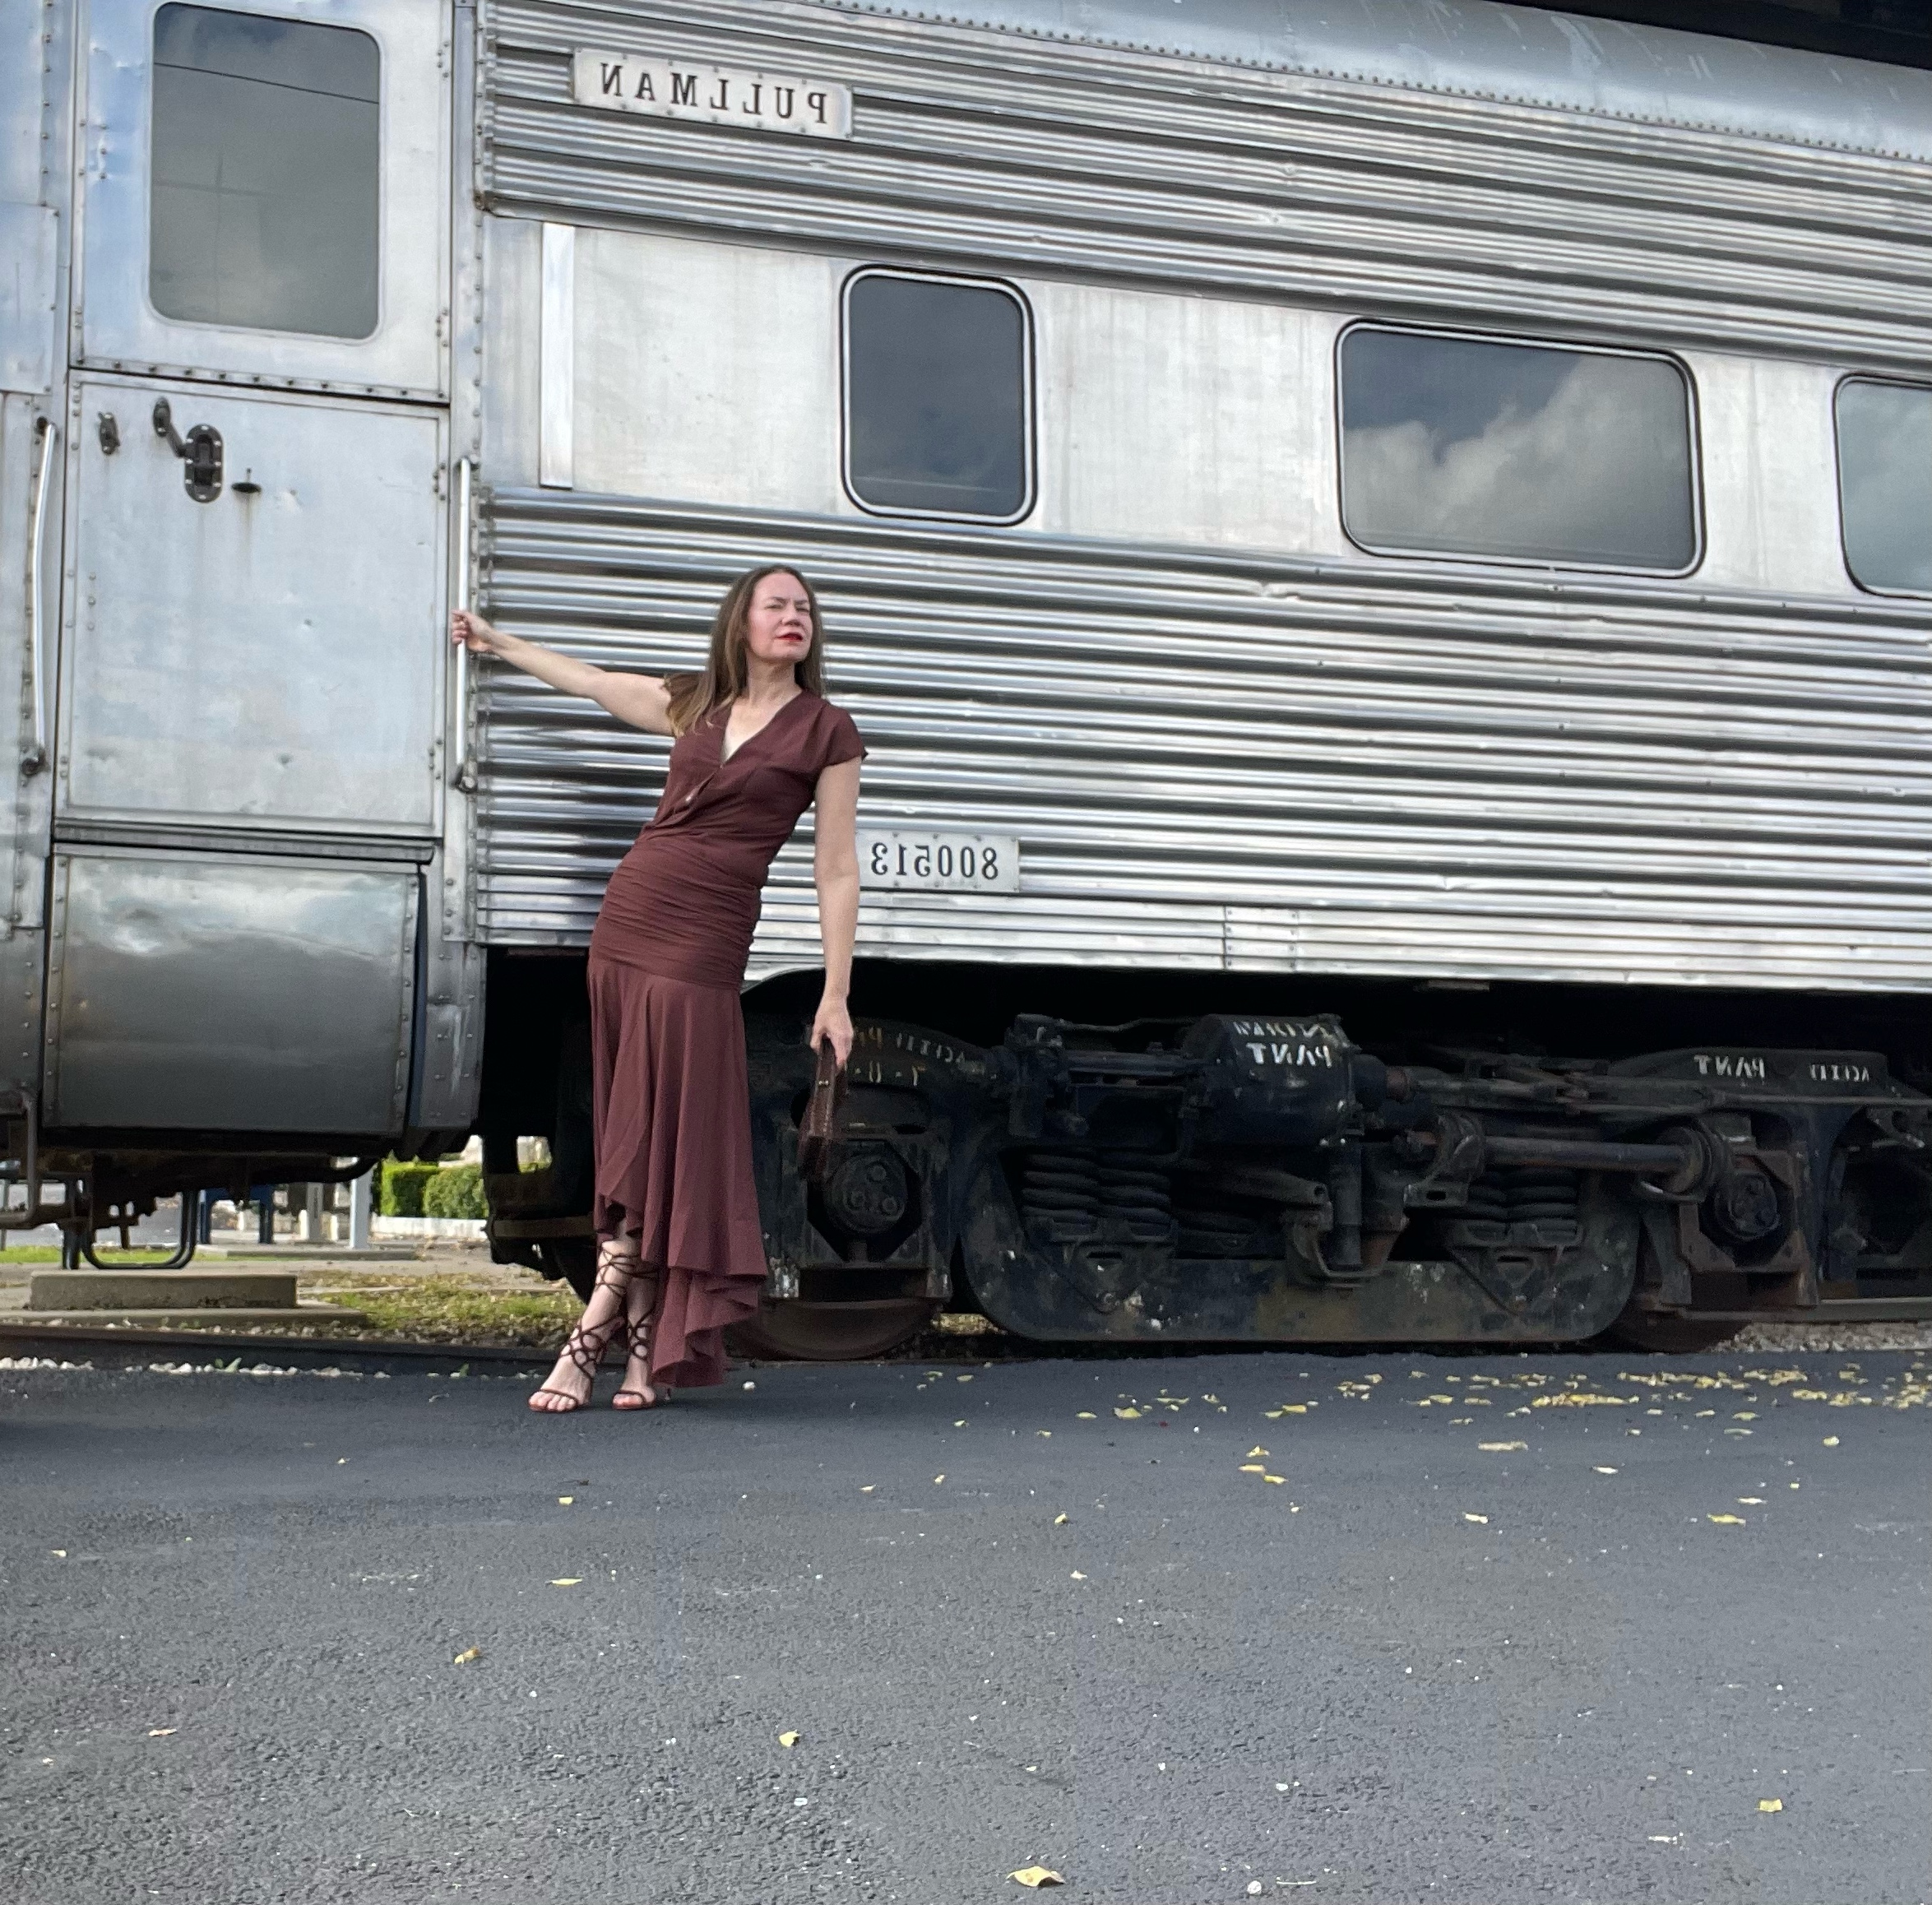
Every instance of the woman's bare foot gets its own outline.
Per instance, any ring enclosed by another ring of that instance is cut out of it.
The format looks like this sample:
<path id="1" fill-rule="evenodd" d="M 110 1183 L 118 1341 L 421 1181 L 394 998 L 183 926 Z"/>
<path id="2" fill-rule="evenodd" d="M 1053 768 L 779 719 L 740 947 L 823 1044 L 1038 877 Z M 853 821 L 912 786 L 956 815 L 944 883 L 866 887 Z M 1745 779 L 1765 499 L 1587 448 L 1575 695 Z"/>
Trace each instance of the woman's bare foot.
<path id="1" fill-rule="evenodd" d="M 634 1272 L 628 1286 L 624 1323 L 628 1356 L 623 1380 L 613 1398 L 612 1407 L 627 1412 L 656 1407 L 663 1398 L 651 1380 L 648 1356 L 651 1324 L 656 1299 L 656 1277 Z"/>
<path id="2" fill-rule="evenodd" d="M 571 1333 L 548 1379 L 528 1399 L 529 1408 L 540 1413 L 568 1413 L 583 1408 L 590 1400 L 597 1370 L 610 1339 L 623 1324 L 629 1272 L 608 1275 L 610 1266 L 603 1264 L 584 1313 Z"/>

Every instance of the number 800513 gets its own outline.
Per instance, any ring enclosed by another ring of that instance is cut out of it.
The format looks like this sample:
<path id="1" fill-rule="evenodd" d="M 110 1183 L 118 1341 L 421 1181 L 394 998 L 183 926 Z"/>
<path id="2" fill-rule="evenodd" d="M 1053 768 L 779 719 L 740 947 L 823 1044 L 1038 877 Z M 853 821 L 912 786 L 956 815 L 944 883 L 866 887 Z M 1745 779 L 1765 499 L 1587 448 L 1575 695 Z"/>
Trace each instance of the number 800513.
<path id="1" fill-rule="evenodd" d="M 893 830 L 861 830 L 858 842 L 862 886 L 877 889 L 906 888 L 961 891 L 1014 891 L 1018 888 L 1018 846 L 1013 837 Z"/>

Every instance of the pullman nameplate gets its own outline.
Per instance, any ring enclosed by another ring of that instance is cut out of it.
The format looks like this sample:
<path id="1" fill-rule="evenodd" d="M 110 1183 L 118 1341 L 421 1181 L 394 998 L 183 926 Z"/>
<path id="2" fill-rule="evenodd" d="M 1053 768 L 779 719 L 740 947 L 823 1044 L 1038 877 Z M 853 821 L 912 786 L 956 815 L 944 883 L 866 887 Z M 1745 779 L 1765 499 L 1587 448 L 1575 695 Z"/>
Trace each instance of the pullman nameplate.
<path id="1" fill-rule="evenodd" d="M 836 82 L 644 56 L 577 49 L 573 58 L 574 98 L 583 105 L 633 114 L 828 138 L 850 138 L 852 118 L 851 89 Z"/>

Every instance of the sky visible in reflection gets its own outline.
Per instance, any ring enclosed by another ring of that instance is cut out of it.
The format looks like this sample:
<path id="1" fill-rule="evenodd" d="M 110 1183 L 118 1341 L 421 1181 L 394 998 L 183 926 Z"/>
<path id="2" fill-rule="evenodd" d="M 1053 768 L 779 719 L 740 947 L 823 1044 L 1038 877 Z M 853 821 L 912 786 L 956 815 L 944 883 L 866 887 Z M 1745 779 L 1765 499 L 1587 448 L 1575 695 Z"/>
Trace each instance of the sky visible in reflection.
<path id="1" fill-rule="evenodd" d="M 1857 380 L 1843 384 L 1837 398 L 1842 522 L 1846 563 L 1856 579 L 1869 589 L 1932 594 L 1932 388 Z"/>
<path id="2" fill-rule="evenodd" d="M 1345 337 L 1341 356 L 1344 504 L 1350 534 L 1369 546 L 1638 568 L 1681 570 L 1695 559 L 1696 534 L 1688 408 L 1683 373 L 1658 359 L 1360 329 Z"/>

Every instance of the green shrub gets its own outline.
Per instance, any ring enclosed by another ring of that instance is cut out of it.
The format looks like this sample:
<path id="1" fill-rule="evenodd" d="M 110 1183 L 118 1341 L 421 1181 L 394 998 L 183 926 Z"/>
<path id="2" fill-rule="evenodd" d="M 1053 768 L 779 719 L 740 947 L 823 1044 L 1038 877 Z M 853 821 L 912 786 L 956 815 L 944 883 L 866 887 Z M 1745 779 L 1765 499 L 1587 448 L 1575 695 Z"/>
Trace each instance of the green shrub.
<path id="1" fill-rule="evenodd" d="M 422 1214 L 430 1217 L 481 1219 L 487 1215 L 480 1165 L 463 1164 L 433 1170 L 420 1192 Z"/>
<path id="2" fill-rule="evenodd" d="M 378 1211 L 382 1216 L 419 1217 L 424 1214 L 424 1192 L 426 1181 L 438 1175 L 438 1167 L 433 1163 L 404 1162 L 391 1157 L 382 1165 L 378 1194 Z"/>

